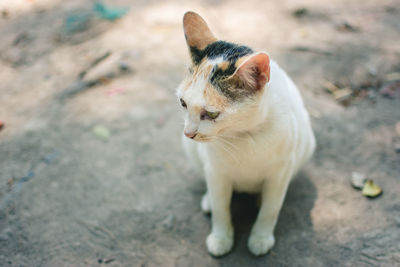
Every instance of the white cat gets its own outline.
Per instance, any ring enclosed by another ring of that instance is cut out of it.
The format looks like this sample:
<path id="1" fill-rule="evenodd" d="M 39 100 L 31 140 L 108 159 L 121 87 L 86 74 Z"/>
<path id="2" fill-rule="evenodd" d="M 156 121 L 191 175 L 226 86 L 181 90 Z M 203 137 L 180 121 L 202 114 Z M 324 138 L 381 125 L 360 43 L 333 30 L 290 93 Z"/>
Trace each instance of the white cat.
<path id="1" fill-rule="evenodd" d="M 204 171 L 208 190 L 203 197 L 201 204 L 203 211 L 212 213 L 212 230 L 206 241 L 209 253 L 218 257 L 229 252 L 233 245 L 234 233 L 230 213 L 230 203 L 233 190 L 241 192 L 261 193 L 261 208 L 248 240 L 248 248 L 255 255 L 265 254 L 274 246 L 275 240 L 273 232 L 290 180 L 304 163 L 311 157 L 315 147 L 315 140 L 308 115 L 296 86 L 283 70 L 263 52 L 254 52 L 248 47 L 217 40 L 201 17 L 192 11 L 184 14 L 183 23 L 185 35 L 192 59 L 192 65 L 187 76 L 176 91 L 182 105 L 185 119 L 184 136 L 184 146 L 188 156 Z"/>

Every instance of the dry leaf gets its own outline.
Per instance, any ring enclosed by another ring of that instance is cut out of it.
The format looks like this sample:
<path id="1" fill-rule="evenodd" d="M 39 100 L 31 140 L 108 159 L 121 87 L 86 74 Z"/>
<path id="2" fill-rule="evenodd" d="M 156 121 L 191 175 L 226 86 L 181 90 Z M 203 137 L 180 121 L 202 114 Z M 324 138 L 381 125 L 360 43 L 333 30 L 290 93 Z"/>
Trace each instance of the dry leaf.
<path id="1" fill-rule="evenodd" d="M 362 190 L 362 194 L 365 196 L 373 198 L 378 196 L 382 194 L 382 189 L 375 183 L 371 180 L 370 179 L 366 181 Z"/>
<path id="2" fill-rule="evenodd" d="M 328 81 L 325 81 L 323 86 L 329 93 L 334 94 L 334 92 L 335 92 L 340 89 L 337 86 L 332 83 Z"/>
<path id="3" fill-rule="evenodd" d="M 344 88 L 334 91 L 334 94 L 333 92 L 335 99 L 335 100 L 340 101 L 344 100 L 351 96 L 352 92 L 352 90 L 351 89 L 346 87 L 347 88 Z"/>
<path id="4" fill-rule="evenodd" d="M 400 80 L 400 72 L 395 72 L 391 73 L 390 73 L 386 75 L 385 76 L 385 81 L 393 81 Z"/>
<path id="5" fill-rule="evenodd" d="M 109 132 L 108 128 L 102 125 L 98 125 L 93 128 L 93 133 L 98 137 L 104 140 L 108 140 L 110 136 L 110 132 Z"/>

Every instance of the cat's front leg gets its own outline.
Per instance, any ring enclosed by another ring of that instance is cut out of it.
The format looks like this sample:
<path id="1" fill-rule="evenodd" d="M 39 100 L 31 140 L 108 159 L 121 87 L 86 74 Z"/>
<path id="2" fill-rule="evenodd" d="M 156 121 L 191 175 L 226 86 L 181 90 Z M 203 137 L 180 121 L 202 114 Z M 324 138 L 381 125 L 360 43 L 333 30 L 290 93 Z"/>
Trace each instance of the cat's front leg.
<path id="1" fill-rule="evenodd" d="M 256 221 L 252 229 L 248 242 L 248 247 L 252 254 L 257 256 L 265 254 L 274 246 L 275 242 L 274 234 L 273 233 L 278 217 L 291 177 L 294 173 L 289 168 L 285 168 L 275 175 L 265 180 L 263 185 L 262 192 L 261 208 Z"/>
<path id="2" fill-rule="evenodd" d="M 207 186 L 208 190 L 207 195 L 211 205 L 212 221 L 212 228 L 211 232 L 207 238 L 206 242 L 209 253 L 215 256 L 221 256 L 229 252 L 233 246 L 233 227 L 231 222 L 230 205 L 232 194 L 232 185 L 229 179 L 226 179 L 214 173 L 209 173 L 206 178 Z"/>
<path id="3" fill-rule="evenodd" d="M 211 213 L 211 206 L 209 198 L 207 191 L 203 196 L 200 205 L 201 203 L 201 208 L 203 212 L 207 214 Z"/>

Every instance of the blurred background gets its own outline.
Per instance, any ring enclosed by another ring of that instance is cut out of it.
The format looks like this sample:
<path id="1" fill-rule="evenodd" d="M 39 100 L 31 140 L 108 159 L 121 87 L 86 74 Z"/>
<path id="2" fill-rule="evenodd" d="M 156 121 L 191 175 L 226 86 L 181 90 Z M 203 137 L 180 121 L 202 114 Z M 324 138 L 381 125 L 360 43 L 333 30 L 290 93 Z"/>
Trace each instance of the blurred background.
<path id="1" fill-rule="evenodd" d="M 334 265 L 357 266 L 393 266 L 400 263 L 400 18 L 400 1 L 323 0 L 239 1 L 234 0 L 164 1 L 0 0 L 0 266 L 257 266 L 326 266 Z M 276 230 L 277 245 L 266 257 L 252 257 L 246 247 L 247 238 L 257 212 L 254 198 L 243 195 L 234 196 L 232 208 L 235 231 L 235 247 L 228 256 L 218 259 L 209 256 L 204 242 L 210 228 L 210 219 L 200 212 L 200 201 L 205 188 L 202 176 L 189 166 L 180 144 L 183 123 L 174 90 L 185 75 L 189 57 L 181 26 L 183 14 L 192 9 L 203 16 L 217 37 L 268 52 L 288 73 L 299 87 L 311 116 L 318 143 L 314 158 L 294 180 L 289 189 Z M 370 200 L 350 185 L 354 172 L 371 179 L 383 189 L 383 195 Z"/>

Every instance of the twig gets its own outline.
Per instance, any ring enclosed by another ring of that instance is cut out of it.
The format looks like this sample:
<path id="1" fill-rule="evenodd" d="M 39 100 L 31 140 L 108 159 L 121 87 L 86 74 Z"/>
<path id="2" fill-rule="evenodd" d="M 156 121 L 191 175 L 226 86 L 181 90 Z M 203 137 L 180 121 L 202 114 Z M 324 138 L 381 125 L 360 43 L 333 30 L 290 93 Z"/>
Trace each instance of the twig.
<path id="1" fill-rule="evenodd" d="M 316 53 L 324 55 L 329 56 L 333 55 L 333 53 L 329 51 L 328 51 L 313 47 L 301 46 L 296 46 L 290 49 L 291 51 L 300 52 L 309 52 Z"/>
<path id="2" fill-rule="evenodd" d="M 88 71 L 95 67 L 97 65 L 101 62 L 107 58 L 112 54 L 110 53 L 112 52 L 108 51 L 107 52 L 99 57 L 98 57 L 94 60 L 91 63 L 87 68 L 79 73 L 78 79 L 81 80 L 84 78 Z"/>

